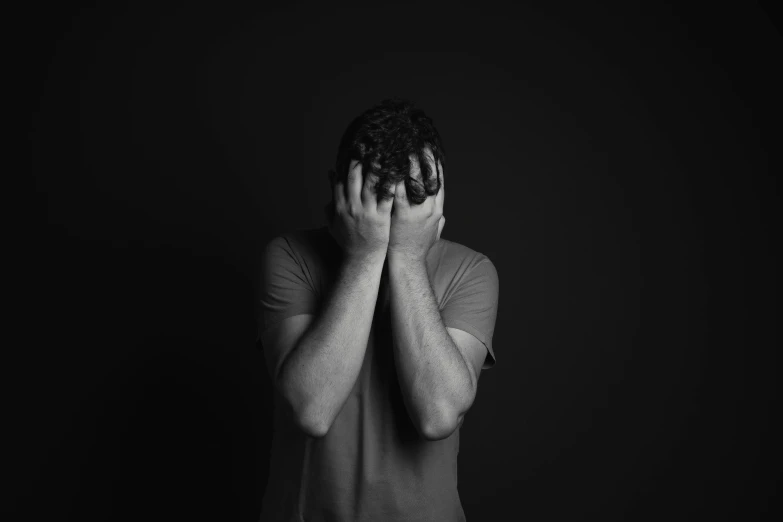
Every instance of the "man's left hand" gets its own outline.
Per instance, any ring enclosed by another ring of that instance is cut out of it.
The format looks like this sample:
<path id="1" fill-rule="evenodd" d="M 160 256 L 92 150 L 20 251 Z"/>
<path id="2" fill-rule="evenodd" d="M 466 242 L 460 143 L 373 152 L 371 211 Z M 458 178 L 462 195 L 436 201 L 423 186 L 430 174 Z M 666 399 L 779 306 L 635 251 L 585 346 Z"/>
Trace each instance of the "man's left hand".
<path id="1" fill-rule="evenodd" d="M 440 237 L 445 221 L 443 210 L 445 195 L 445 182 L 442 165 L 438 161 L 438 168 L 441 184 L 440 189 L 436 195 L 428 197 L 422 204 L 411 206 L 408 202 L 404 180 L 396 185 L 391 218 L 390 235 L 387 253 L 388 257 L 402 258 L 407 261 L 423 262 L 432 246 Z"/>

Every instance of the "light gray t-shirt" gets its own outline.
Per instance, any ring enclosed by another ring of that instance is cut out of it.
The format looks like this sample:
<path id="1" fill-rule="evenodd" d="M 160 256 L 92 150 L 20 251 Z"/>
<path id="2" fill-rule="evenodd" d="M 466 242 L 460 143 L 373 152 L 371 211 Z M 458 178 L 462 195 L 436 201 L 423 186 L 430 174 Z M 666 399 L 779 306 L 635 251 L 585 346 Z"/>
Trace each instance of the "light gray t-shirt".
<path id="1" fill-rule="evenodd" d="M 428 441 L 419 435 L 408 415 L 399 386 L 393 354 L 388 301 L 388 282 L 383 280 L 381 286 L 363 364 L 354 387 L 326 435 L 321 438 L 309 437 L 297 428 L 287 407 L 275 391 L 275 431 L 272 444 L 269 481 L 263 500 L 261 520 L 279 522 L 327 521 L 342 522 L 456 522 L 465 520 L 457 489 L 457 459 L 459 448 L 459 427 L 448 439 Z M 265 248 L 261 278 L 259 337 L 266 328 L 288 317 L 301 314 L 317 315 L 336 278 L 343 252 L 326 227 L 286 233 L 271 240 Z M 488 257 L 469 248 L 441 237 L 430 249 L 425 263 L 444 325 L 469 332 L 487 347 L 487 356 L 482 369 L 490 368 L 496 363 L 492 343 L 498 303 L 498 277 L 495 267 Z M 274 362 L 278 354 L 269 354 Z"/>

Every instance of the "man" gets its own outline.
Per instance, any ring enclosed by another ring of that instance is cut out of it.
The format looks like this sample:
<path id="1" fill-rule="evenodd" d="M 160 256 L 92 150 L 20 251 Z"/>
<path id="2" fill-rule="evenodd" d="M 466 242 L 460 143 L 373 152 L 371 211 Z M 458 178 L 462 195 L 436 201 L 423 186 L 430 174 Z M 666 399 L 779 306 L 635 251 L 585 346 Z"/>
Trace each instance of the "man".
<path id="1" fill-rule="evenodd" d="M 460 424 L 475 398 L 480 371 L 496 363 L 491 341 L 497 312 L 499 276 L 487 256 L 440 237 L 443 225 L 445 151 L 431 119 L 409 102 L 396 99 L 384 101 L 357 117 L 347 129 L 340 144 L 335 171 L 329 172 L 334 199 L 327 207 L 327 225 L 319 229 L 300 230 L 275 237 L 265 246 L 259 333 L 275 392 L 275 427 L 268 486 L 263 500 L 262 520 L 285 522 L 302 521 L 397 521 L 456 522 L 465 520 L 457 489 L 457 463 Z"/>

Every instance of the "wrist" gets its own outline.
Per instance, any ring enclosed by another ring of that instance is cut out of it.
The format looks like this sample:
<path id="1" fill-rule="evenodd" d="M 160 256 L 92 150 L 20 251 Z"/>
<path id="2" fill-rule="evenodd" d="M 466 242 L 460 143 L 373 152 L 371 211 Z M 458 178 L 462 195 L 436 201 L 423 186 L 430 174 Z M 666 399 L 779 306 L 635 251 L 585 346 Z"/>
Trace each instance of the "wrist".
<path id="1" fill-rule="evenodd" d="M 422 266 L 426 266 L 426 256 L 418 255 L 414 255 L 406 253 L 389 250 L 387 254 L 387 261 L 390 269 L 395 268 L 400 268 L 404 269 Z"/>
<path id="2" fill-rule="evenodd" d="M 375 251 L 356 253 L 347 253 L 344 259 L 345 263 L 366 266 L 377 266 L 382 267 L 385 261 L 386 255 L 386 250 L 379 250 Z"/>

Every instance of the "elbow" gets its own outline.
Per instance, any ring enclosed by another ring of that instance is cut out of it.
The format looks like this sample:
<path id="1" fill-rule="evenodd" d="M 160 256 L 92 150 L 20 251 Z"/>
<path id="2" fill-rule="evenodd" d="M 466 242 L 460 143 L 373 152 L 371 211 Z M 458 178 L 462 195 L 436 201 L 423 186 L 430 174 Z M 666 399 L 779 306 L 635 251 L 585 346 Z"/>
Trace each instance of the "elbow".
<path id="1" fill-rule="evenodd" d="M 297 424 L 300 430 L 306 435 L 312 438 L 322 438 L 328 433 L 329 427 L 328 423 L 312 419 L 307 419 L 297 416 Z"/>
<path id="2" fill-rule="evenodd" d="M 459 405 L 449 404 L 443 404 L 443 403 L 418 424 L 420 433 L 423 438 L 429 441 L 435 441 L 445 439 L 451 436 L 462 424 L 465 415 L 472 405 L 475 394 L 474 392 Z"/>
<path id="3" fill-rule="evenodd" d="M 314 412 L 312 408 L 303 408 L 295 413 L 296 421 L 298 428 L 308 436 L 314 438 L 322 438 L 327 434 L 331 426 L 333 419 L 328 419 L 325 415 Z"/>
<path id="4" fill-rule="evenodd" d="M 313 407 L 312 401 L 307 399 L 303 393 L 288 386 L 280 385 L 280 391 L 281 395 L 288 407 L 293 422 L 298 429 L 306 435 L 313 438 L 322 438 L 328 433 L 331 423 L 323 415 L 316 413 L 317 408 Z"/>
<path id="5" fill-rule="evenodd" d="M 422 437 L 428 441 L 436 441 L 446 439 L 452 435 L 462 423 L 463 415 L 454 414 L 442 414 L 431 419 L 426 422 L 422 423 L 419 430 Z"/>
<path id="6" fill-rule="evenodd" d="M 301 409 L 299 410 L 294 410 L 295 421 L 298 428 L 306 435 L 313 438 L 322 438 L 328 433 L 331 423 L 321 415 L 314 414 L 311 409 Z"/>

